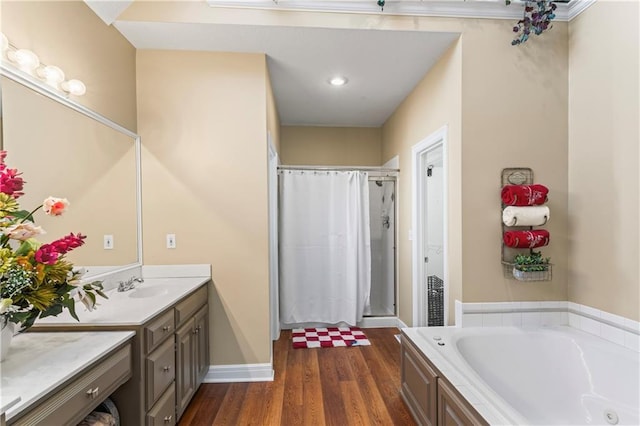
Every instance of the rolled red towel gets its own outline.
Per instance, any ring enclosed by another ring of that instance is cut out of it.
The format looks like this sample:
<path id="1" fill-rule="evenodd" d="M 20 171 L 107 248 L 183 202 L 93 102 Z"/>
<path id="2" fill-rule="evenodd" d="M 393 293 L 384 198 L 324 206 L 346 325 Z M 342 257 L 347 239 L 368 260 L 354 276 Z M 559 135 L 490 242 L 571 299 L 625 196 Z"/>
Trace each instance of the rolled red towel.
<path id="1" fill-rule="evenodd" d="M 534 230 L 530 231 L 504 231 L 503 240 L 506 246 L 513 248 L 533 248 L 545 246 L 549 243 L 550 235 L 547 230 Z"/>
<path id="2" fill-rule="evenodd" d="M 534 184 L 530 185 L 507 185 L 503 187 L 501 193 L 502 201 L 505 205 L 520 206 L 528 206 L 544 204 L 547 199 L 547 195 L 549 191 L 548 188 L 540 184 Z"/>

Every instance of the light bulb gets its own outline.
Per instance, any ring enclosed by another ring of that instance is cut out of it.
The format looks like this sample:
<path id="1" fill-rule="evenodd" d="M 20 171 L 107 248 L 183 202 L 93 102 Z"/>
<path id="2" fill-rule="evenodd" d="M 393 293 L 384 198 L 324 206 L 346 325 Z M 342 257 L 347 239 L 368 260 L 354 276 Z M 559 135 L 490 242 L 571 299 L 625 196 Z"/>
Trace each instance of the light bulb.
<path id="1" fill-rule="evenodd" d="M 35 53 L 29 50 L 25 49 L 20 49 L 13 51 L 7 51 L 7 57 L 9 60 L 17 65 L 19 69 L 28 73 L 32 73 L 38 67 L 40 63 L 39 59 Z"/>
<path id="2" fill-rule="evenodd" d="M 36 69 L 36 74 L 41 78 L 48 84 L 56 88 L 61 83 L 65 80 L 65 76 L 63 71 L 59 68 L 51 65 L 41 66 Z"/>
<path id="3" fill-rule="evenodd" d="M 337 76 L 329 79 L 329 84 L 331 84 L 333 86 L 342 86 L 346 84 L 348 80 L 347 79 L 346 77 L 338 76 Z"/>
<path id="4" fill-rule="evenodd" d="M 80 96 L 86 94 L 86 87 L 82 81 L 74 79 L 70 79 L 72 80 L 65 81 L 60 84 L 60 87 L 65 91 L 73 95 Z"/>

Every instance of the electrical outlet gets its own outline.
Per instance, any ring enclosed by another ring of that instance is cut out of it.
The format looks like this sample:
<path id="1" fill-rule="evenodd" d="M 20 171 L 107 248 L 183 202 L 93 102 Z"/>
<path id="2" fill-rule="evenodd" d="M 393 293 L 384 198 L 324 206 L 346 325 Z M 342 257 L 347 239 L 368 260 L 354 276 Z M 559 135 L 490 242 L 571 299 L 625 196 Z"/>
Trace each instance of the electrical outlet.
<path id="1" fill-rule="evenodd" d="M 175 249 L 176 247 L 176 239 L 175 234 L 167 234 L 166 237 L 166 247 L 169 249 Z"/>
<path id="2" fill-rule="evenodd" d="M 113 235 L 104 235 L 103 240 L 103 248 L 106 250 L 110 250 L 114 248 L 114 240 Z"/>

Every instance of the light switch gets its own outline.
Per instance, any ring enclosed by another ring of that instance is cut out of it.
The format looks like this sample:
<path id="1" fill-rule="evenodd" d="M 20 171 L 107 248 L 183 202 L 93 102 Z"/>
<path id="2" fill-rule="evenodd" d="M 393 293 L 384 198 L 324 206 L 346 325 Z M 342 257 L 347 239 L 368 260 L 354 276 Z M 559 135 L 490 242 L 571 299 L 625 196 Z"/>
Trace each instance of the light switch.
<path id="1" fill-rule="evenodd" d="M 176 239 L 175 234 L 167 234 L 166 237 L 166 247 L 169 249 L 175 249 L 176 247 Z"/>

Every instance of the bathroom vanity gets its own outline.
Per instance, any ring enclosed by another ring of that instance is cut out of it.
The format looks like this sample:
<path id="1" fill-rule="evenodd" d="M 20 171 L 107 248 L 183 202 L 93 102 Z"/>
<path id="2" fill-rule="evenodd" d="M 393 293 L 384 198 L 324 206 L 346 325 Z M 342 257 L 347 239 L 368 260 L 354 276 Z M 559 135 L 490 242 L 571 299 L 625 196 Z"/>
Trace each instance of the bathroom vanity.
<path id="1" fill-rule="evenodd" d="M 32 329 L 33 332 L 52 331 L 134 331 L 131 344 L 131 378 L 110 396 L 118 408 L 122 425 L 175 425 L 208 371 L 209 362 L 208 277 L 192 277 L 187 278 L 152 278 L 126 292 L 118 292 L 115 288 L 106 292 L 110 300 L 98 299 L 99 308 L 92 312 L 77 312 L 81 322 L 77 322 L 66 313 L 39 321 Z"/>
<path id="2" fill-rule="evenodd" d="M 34 425 L 77 424 L 108 396 L 132 377 L 132 346 L 133 332 L 74 332 L 72 333 L 26 333 L 15 336 L 10 349 L 10 356 L 0 366 L 2 373 L 2 400 L 14 401 L 6 410 L 6 425 Z"/>

